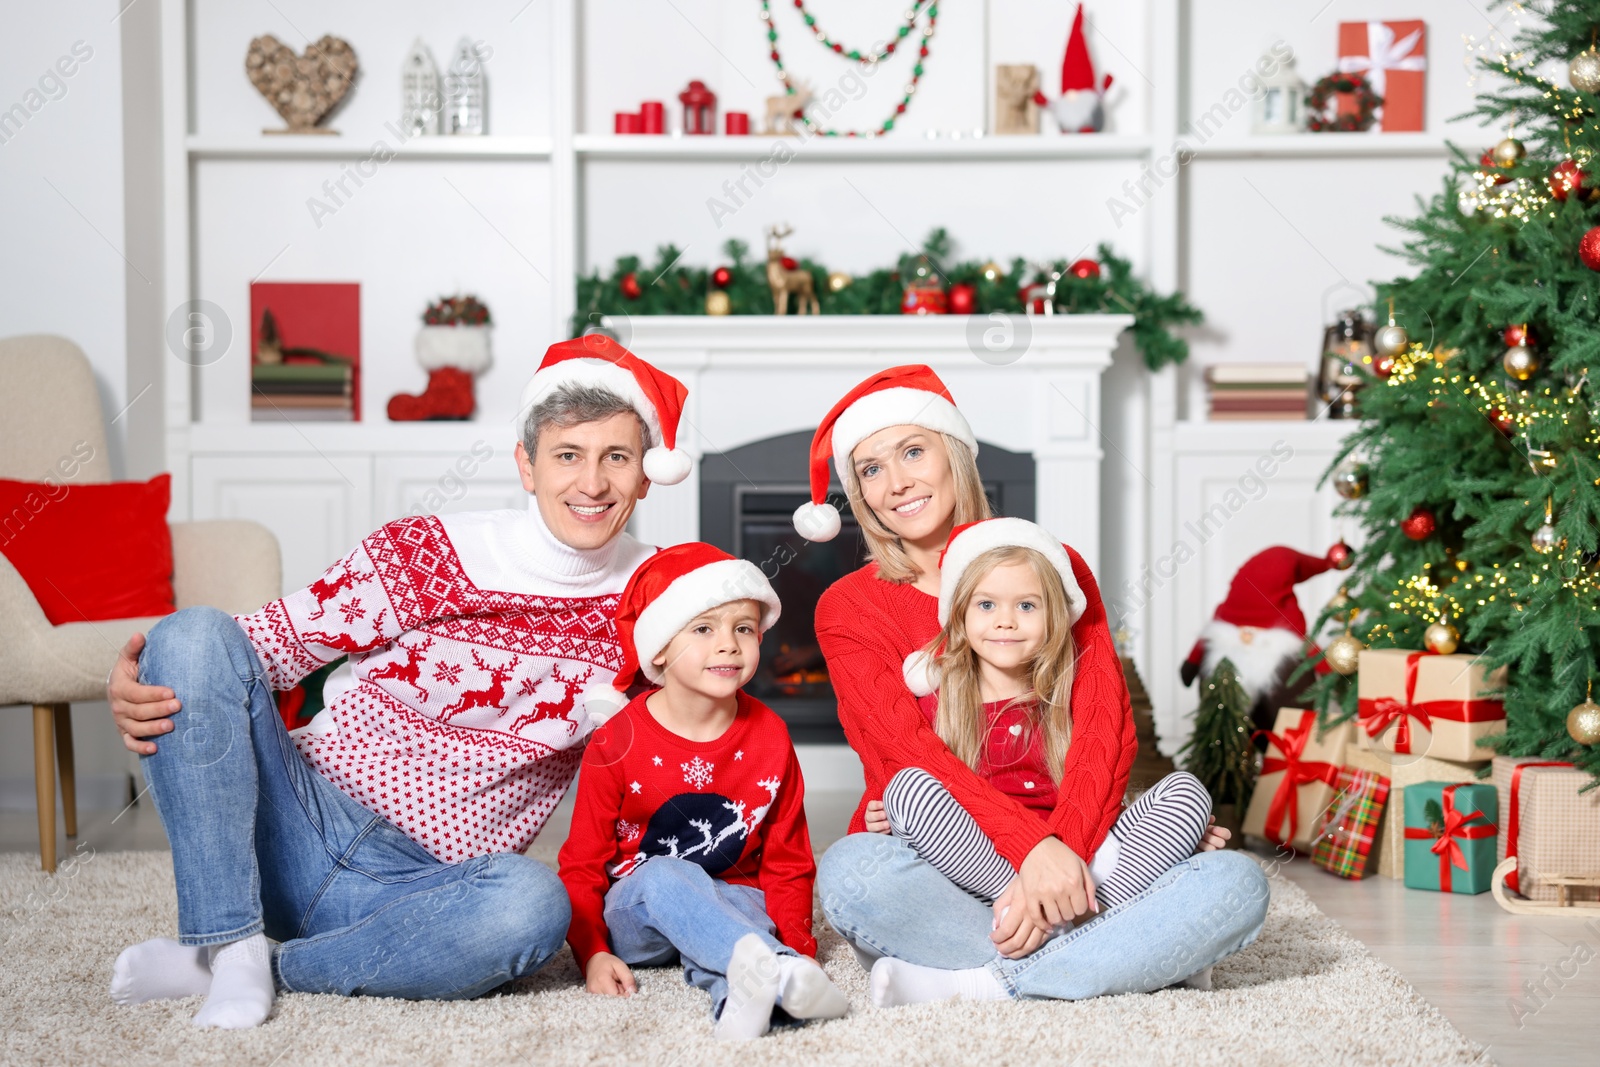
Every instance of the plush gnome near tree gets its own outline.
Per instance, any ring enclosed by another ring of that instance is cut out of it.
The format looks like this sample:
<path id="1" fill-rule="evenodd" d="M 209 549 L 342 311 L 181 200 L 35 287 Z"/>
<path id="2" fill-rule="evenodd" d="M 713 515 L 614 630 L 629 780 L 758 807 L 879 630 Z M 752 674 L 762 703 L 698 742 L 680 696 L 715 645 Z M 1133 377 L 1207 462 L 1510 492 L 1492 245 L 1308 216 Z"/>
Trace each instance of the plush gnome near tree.
<path id="1" fill-rule="evenodd" d="M 391 421 L 468 420 L 475 411 L 474 378 L 488 369 L 491 361 L 488 334 L 491 323 L 489 310 L 473 296 L 445 297 L 428 307 L 423 316 L 423 325 L 415 340 L 415 357 L 429 375 L 427 387 L 421 395 L 398 394 L 390 398 L 386 412 Z"/>
<path id="2" fill-rule="evenodd" d="M 1304 688 L 1309 678 L 1292 689 L 1286 684 L 1290 674 L 1308 655 L 1315 656 L 1319 650 L 1306 644 L 1306 621 L 1295 595 L 1294 586 L 1333 567 L 1329 558 L 1309 555 L 1286 546 L 1271 546 L 1246 561 L 1234 576 L 1227 595 L 1203 630 L 1181 669 L 1182 682 L 1188 687 L 1199 674 L 1209 676 L 1223 658 L 1233 661 L 1239 682 L 1252 702 L 1252 719 L 1258 729 L 1271 729 L 1280 706 L 1293 706 L 1298 690 Z M 1317 663 L 1316 673 L 1328 673 L 1327 664 Z"/>
<path id="3" fill-rule="evenodd" d="M 1080 2 L 1072 25 L 1063 61 L 1060 96 L 1052 101 L 1041 92 L 1035 92 L 1033 101 L 1053 115 L 1062 133 L 1089 133 L 1102 131 L 1104 123 L 1104 95 L 1113 82 L 1113 76 L 1106 74 L 1102 83 L 1098 83 L 1084 32 L 1084 11 Z"/>

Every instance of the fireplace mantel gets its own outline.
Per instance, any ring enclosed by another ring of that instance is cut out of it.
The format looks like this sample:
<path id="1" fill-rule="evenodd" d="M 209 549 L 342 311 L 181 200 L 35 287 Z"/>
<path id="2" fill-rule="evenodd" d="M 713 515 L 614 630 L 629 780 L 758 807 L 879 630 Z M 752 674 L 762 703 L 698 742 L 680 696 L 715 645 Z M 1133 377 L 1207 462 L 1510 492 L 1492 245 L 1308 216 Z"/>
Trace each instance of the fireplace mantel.
<path id="1" fill-rule="evenodd" d="M 678 444 L 696 456 L 723 452 L 768 437 L 813 428 L 842 394 L 870 373 L 894 365 L 923 362 L 937 370 L 981 441 L 1035 456 L 1037 520 L 1098 566 L 1100 544 L 1101 380 L 1120 336 L 1133 320 L 1127 315 L 998 316 L 728 316 L 640 316 L 611 323 L 626 346 L 683 381 L 690 392 Z M 698 538 L 698 482 L 692 477 L 679 485 L 652 489 L 633 519 L 635 535 L 648 542 L 667 545 Z M 997 331 L 989 336 L 1012 346 L 997 355 L 984 343 L 985 331 Z M 1019 348 L 1023 353 L 1007 364 L 1001 360 Z"/>

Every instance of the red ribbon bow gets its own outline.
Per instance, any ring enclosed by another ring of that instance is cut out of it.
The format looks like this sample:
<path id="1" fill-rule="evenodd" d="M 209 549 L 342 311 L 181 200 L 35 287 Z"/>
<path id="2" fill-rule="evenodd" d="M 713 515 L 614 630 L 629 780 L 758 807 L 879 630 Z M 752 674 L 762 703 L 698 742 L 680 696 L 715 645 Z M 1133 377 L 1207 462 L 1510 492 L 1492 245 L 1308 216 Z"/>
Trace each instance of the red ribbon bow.
<path id="1" fill-rule="evenodd" d="M 1459 841 L 1494 837 L 1498 831 L 1497 825 L 1489 822 L 1483 812 L 1463 813 L 1455 808 L 1454 797 L 1458 785 L 1450 785 L 1443 790 L 1444 827 L 1430 850 L 1440 857 L 1440 880 L 1442 892 L 1452 892 L 1452 866 L 1467 871 L 1468 865 Z M 1407 827 L 1404 836 L 1409 839 L 1426 839 L 1434 836 L 1430 829 Z M 1483 820 L 1480 825 L 1470 825 L 1476 820 Z"/>
<path id="2" fill-rule="evenodd" d="M 1284 772 L 1271 802 L 1263 831 L 1264 836 L 1278 844 L 1286 844 L 1296 838 L 1298 827 L 1298 789 L 1302 785 L 1320 780 L 1331 786 L 1336 783 L 1339 768 L 1331 763 L 1301 759 L 1315 723 L 1315 711 L 1304 710 L 1299 726 L 1287 728 L 1281 736 L 1268 731 L 1257 731 L 1251 736 L 1266 736 L 1270 752 L 1273 747 L 1282 753 L 1282 758 L 1267 756 L 1262 764 L 1261 775 Z M 1289 825 L 1288 838 L 1283 837 L 1280 831 L 1286 814 Z"/>
<path id="3" fill-rule="evenodd" d="M 1419 660 L 1435 652 L 1412 652 L 1407 654 L 1403 701 L 1388 696 L 1360 699 L 1357 704 L 1360 723 L 1370 737 L 1376 738 L 1392 724 L 1397 724 L 1393 752 L 1408 755 L 1411 751 L 1411 720 L 1415 718 L 1422 729 L 1432 732 L 1434 718 L 1465 723 L 1488 721 L 1503 717 L 1503 706 L 1500 701 L 1480 699 L 1415 702 Z"/>

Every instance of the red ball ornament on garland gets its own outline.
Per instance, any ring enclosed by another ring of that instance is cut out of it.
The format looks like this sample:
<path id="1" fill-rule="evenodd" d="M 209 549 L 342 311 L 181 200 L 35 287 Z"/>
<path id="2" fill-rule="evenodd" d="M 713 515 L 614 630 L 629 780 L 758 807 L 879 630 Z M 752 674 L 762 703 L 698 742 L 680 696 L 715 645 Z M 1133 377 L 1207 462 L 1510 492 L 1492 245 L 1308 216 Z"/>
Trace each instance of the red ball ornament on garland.
<path id="1" fill-rule="evenodd" d="M 1391 377 L 1395 368 L 1394 356 L 1384 355 L 1374 357 L 1372 364 L 1373 373 L 1380 379 L 1386 380 Z"/>
<path id="2" fill-rule="evenodd" d="M 1595 271 L 1600 271 L 1600 226 L 1589 229 L 1580 241 L 1579 250 L 1579 257 L 1586 267 Z"/>
<path id="3" fill-rule="evenodd" d="M 969 283 L 957 283 L 948 290 L 948 305 L 949 313 L 960 315 L 969 315 L 976 312 L 976 287 Z"/>
<path id="4" fill-rule="evenodd" d="M 621 280 L 619 286 L 621 292 L 628 300 L 637 300 L 642 294 L 642 289 L 635 272 L 628 272 Z"/>
<path id="5" fill-rule="evenodd" d="M 784 256 L 780 258 L 783 269 L 791 271 L 797 269 L 799 265 L 797 260 L 788 256 Z"/>
<path id="6" fill-rule="evenodd" d="M 712 284 L 718 288 L 725 288 L 732 282 L 732 272 L 727 266 L 719 266 L 713 270 L 711 278 Z"/>
<path id="7" fill-rule="evenodd" d="M 1565 201 L 1569 194 L 1576 193 L 1582 195 L 1585 183 L 1589 177 L 1588 172 L 1583 170 L 1571 159 L 1563 161 L 1555 167 L 1547 181 L 1551 194 L 1557 201 Z"/>
<path id="8" fill-rule="evenodd" d="M 1342 540 L 1330 547 L 1325 556 L 1334 567 L 1334 568 L 1341 571 L 1350 569 L 1354 561 L 1354 550 Z"/>
<path id="9" fill-rule="evenodd" d="M 1526 324 L 1513 324 L 1505 328 L 1502 335 L 1506 347 L 1532 346 L 1535 342 L 1534 336 Z"/>
<path id="10" fill-rule="evenodd" d="M 1493 150 L 1486 150 L 1480 158 L 1480 165 L 1488 169 L 1491 173 L 1501 165 L 1496 161 Z M 1512 180 L 1510 175 L 1496 175 L 1493 180 L 1496 185 L 1508 184 Z"/>
<path id="11" fill-rule="evenodd" d="M 1102 272 L 1098 263 L 1092 259 L 1082 258 L 1072 263 L 1069 268 L 1069 272 L 1080 279 L 1098 278 Z"/>
<path id="12" fill-rule="evenodd" d="M 1400 526 L 1403 533 L 1410 539 L 1414 541 L 1421 541 L 1426 539 L 1436 531 L 1436 520 L 1434 514 L 1426 507 L 1418 506 L 1407 518 L 1401 521 Z"/>

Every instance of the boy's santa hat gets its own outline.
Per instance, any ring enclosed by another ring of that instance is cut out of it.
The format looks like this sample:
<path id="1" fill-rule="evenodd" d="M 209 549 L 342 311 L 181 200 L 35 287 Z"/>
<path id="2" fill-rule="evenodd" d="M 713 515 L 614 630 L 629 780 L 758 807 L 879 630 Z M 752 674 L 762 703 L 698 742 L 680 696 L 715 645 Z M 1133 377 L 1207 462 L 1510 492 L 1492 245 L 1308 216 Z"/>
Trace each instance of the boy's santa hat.
<path id="1" fill-rule="evenodd" d="M 687 391 L 681 382 L 638 357 L 604 333 L 593 333 L 550 346 L 535 374 L 523 389 L 518 409 L 524 421 L 533 407 L 562 385 L 585 385 L 603 387 L 629 402 L 647 426 L 647 449 L 643 458 L 644 473 L 652 482 L 669 485 L 684 481 L 693 465 L 689 455 L 675 446 Z"/>
<path id="2" fill-rule="evenodd" d="M 964 524 L 954 529 L 940 557 L 940 586 L 938 617 L 941 628 L 947 624 L 951 616 L 955 591 L 966 571 L 980 555 L 993 549 L 1008 547 L 1028 548 L 1039 552 L 1055 569 L 1063 585 L 1068 602 L 1069 624 L 1075 624 L 1087 610 L 1087 599 L 1076 579 L 1070 558 L 1064 546 L 1039 525 L 1022 519 L 1001 517 Z M 913 694 L 920 697 L 933 692 L 937 687 L 930 659 L 924 651 L 919 650 L 908 655 L 903 663 L 903 677 Z"/>
<path id="3" fill-rule="evenodd" d="M 811 444 L 809 465 L 811 500 L 794 511 L 793 523 L 797 531 L 810 542 L 829 541 L 841 531 L 839 511 L 826 500 L 829 482 L 828 462 L 831 457 L 842 482 L 851 464 L 851 452 L 861 441 L 890 426 L 912 425 L 957 437 L 977 455 L 979 445 L 968 423 L 957 408 L 947 388 L 930 367 L 923 365 L 906 365 L 886 369 L 861 382 L 835 404 L 818 427 Z"/>
<path id="4" fill-rule="evenodd" d="M 660 685 L 665 671 L 652 662 L 679 632 L 703 612 L 739 600 L 755 600 L 762 605 L 760 628 L 764 633 L 779 619 L 781 607 L 778 597 L 759 567 L 702 542 L 690 542 L 657 551 L 634 571 L 620 597 L 615 620 L 625 659 L 612 685 L 620 708 L 620 693 L 631 685 L 636 671 L 642 671 L 650 681 Z"/>
<path id="5" fill-rule="evenodd" d="M 1284 658 L 1302 653 L 1307 625 L 1293 586 L 1332 568 L 1331 560 L 1303 553 L 1287 546 L 1271 546 L 1247 560 L 1234 576 L 1227 594 L 1185 660 L 1207 675 L 1225 655 L 1236 665 L 1241 684 L 1253 697 L 1271 685 Z M 1318 664 L 1319 673 L 1326 673 L 1326 664 Z"/>

